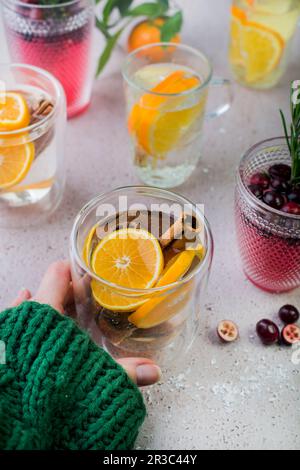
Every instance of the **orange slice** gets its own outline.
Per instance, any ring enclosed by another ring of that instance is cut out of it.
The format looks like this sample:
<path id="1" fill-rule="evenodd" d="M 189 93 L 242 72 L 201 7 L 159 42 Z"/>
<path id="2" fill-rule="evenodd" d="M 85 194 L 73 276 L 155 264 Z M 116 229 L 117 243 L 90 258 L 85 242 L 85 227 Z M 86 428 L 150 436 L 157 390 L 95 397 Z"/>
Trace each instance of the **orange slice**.
<path id="1" fill-rule="evenodd" d="M 150 328 L 162 323 L 177 313 L 175 309 L 169 309 L 161 308 L 157 309 L 158 306 L 166 299 L 170 297 L 170 302 L 174 295 L 177 299 L 176 292 L 170 295 L 157 297 L 149 300 L 141 306 L 132 314 L 127 319 L 138 328 Z M 157 287 L 167 286 L 181 279 L 189 270 L 198 252 L 198 250 L 187 250 L 180 253 L 171 259 L 164 270 L 162 275 L 156 286 Z M 199 248 L 200 251 L 204 248 Z"/>
<path id="2" fill-rule="evenodd" d="M 25 99 L 21 94 L 13 92 L 2 92 L 0 95 L 0 131 L 9 131 L 18 130 L 24 128 L 28 126 L 30 122 L 30 113 L 29 108 Z"/>
<path id="3" fill-rule="evenodd" d="M 259 24 L 251 22 L 247 22 L 244 26 L 242 41 L 242 45 L 245 56 L 245 61 L 246 73 L 245 78 L 248 83 L 252 83 L 262 79 L 274 70 L 280 62 L 285 45 L 284 41 L 280 34 Z"/>
<path id="4" fill-rule="evenodd" d="M 30 169 L 32 163 L 34 159 L 35 151 L 35 146 L 31 143 L 24 143 L 24 144 L 13 146 L 5 146 L 7 147 L 0 146 L 0 190 L 5 190 L 12 187 L 16 185 L 24 179 Z"/>
<path id="5" fill-rule="evenodd" d="M 242 65 L 245 70 L 245 81 L 250 84 L 258 81 L 264 78 L 274 70 L 278 65 L 281 59 L 285 45 L 285 41 L 279 33 L 259 23 L 248 21 L 245 12 L 237 7 L 232 7 L 232 23 L 231 36 L 230 59 L 233 64 Z"/>
<path id="6" fill-rule="evenodd" d="M 97 275 L 103 279 L 124 288 L 139 289 L 147 289 L 153 287 L 161 274 L 163 267 L 163 254 L 158 240 L 150 233 L 144 230 L 130 229 L 123 229 L 114 232 L 106 236 L 98 245 L 94 251 L 91 260 L 91 268 Z M 93 280 L 91 284 L 93 295 L 96 301 L 102 306 L 113 311 L 132 311 L 140 305 L 145 302 L 145 298 L 135 298 L 128 295 L 122 295 L 120 291 L 102 285 L 99 281 Z"/>
<path id="7" fill-rule="evenodd" d="M 231 39 L 229 55 L 231 63 L 235 65 L 243 65 L 244 59 L 243 60 L 242 48 L 241 39 L 242 41 L 243 22 L 245 22 L 247 18 L 245 12 L 239 8 L 233 5 L 232 10 L 231 33 Z"/>
<path id="8" fill-rule="evenodd" d="M 89 232 L 85 239 L 83 248 L 82 253 L 82 255 L 83 259 L 87 266 L 89 266 L 90 262 L 89 258 L 91 253 L 95 235 L 96 233 L 96 231 L 99 225 L 99 223 L 96 223 Z"/>
<path id="9" fill-rule="evenodd" d="M 245 21 L 247 20 L 247 16 L 245 11 L 242 9 L 234 5 L 231 8 L 231 13 L 233 17 L 240 20 L 241 21 Z"/>
<path id="10" fill-rule="evenodd" d="M 195 89 L 201 84 L 200 78 L 192 74 L 185 70 L 177 70 L 169 75 L 150 91 L 157 94 L 145 93 L 140 99 L 138 103 L 134 105 L 128 119 L 128 126 L 130 134 L 135 134 L 138 144 L 149 154 L 154 156 L 163 155 L 174 148 L 203 111 L 205 103 L 205 97 L 202 96 L 199 102 L 192 106 L 188 107 L 183 107 L 184 103 L 187 98 L 183 96 L 175 96 L 178 94 Z"/>

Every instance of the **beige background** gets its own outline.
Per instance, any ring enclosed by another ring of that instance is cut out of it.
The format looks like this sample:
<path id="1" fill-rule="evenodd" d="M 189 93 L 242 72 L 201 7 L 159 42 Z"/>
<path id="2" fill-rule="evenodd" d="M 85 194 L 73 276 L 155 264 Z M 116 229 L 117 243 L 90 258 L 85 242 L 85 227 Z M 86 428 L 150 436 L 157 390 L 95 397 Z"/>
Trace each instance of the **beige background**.
<path id="1" fill-rule="evenodd" d="M 273 316 L 281 305 L 287 302 L 300 304 L 300 291 L 280 296 L 272 296 L 259 291 L 248 282 L 241 271 L 233 225 L 233 204 L 234 174 L 242 152 L 257 141 L 282 134 L 278 108 L 288 109 L 288 85 L 290 80 L 300 78 L 299 46 L 300 36 L 298 32 L 289 71 L 279 87 L 269 92 L 254 92 L 235 85 L 235 101 L 232 110 L 224 117 L 206 124 L 202 160 L 195 174 L 179 191 L 196 202 L 204 203 L 214 233 L 216 245 L 215 259 L 202 322 L 202 332 L 186 361 L 187 367 L 184 371 L 167 370 L 163 382 L 145 394 L 148 404 L 149 415 L 137 442 L 137 448 L 176 449 L 237 449 L 241 448 L 300 449 L 300 410 L 299 377 L 300 367 L 291 363 L 291 350 L 276 348 L 263 348 L 252 334 L 257 320 Z M 74 217 L 83 204 L 96 194 L 118 186 L 138 183 L 132 169 L 128 139 L 124 123 L 124 103 L 120 73 L 100 79 L 95 84 L 92 105 L 88 113 L 69 122 L 66 136 L 67 186 L 62 206 L 47 224 L 32 230 L 0 231 L 0 307 L 6 307 L 22 285 L 34 291 L 43 272 L 51 261 L 68 256 L 68 238 Z M 201 49 L 212 59 L 216 74 L 228 76 L 227 51 L 230 0 L 181 0 L 185 15 L 184 42 Z M 233 346 L 223 347 L 211 340 L 211 332 L 220 320 L 229 317 L 240 325 L 241 340 Z M 5 46 L 0 36 L 0 58 L 5 61 Z M 112 69 L 118 70 L 119 53 Z"/>

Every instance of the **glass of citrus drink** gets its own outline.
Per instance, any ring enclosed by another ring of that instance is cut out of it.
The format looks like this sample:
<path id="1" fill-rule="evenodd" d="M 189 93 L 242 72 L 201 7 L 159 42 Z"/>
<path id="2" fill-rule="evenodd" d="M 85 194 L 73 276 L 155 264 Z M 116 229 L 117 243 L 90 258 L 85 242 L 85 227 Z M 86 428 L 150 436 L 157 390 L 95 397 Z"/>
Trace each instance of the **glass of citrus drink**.
<path id="1" fill-rule="evenodd" d="M 127 124 L 132 143 L 134 164 L 139 177 L 144 183 L 161 188 L 169 188 L 178 186 L 186 181 L 195 169 L 201 155 L 202 132 L 205 116 L 216 117 L 230 109 L 231 101 L 230 81 L 222 79 L 212 79 L 212 68 L 208 59 L 200 52 L 188 46 L 171 43 L 159 43 L 141 47 L 129 55 L 123 66 L 123 74 L 128 111 Z M 213 111 L 206 114 L 206 107 L 209 85 L 225 86 L 226 98 L 222 97 L 224 102 Z"/>
<path id="2" fill-rule="evenodd" d="M 95 198 L 81 210 L 75 221 L 71 237 L 71 254 L 72 274 L 76 305 L 77 319 L 81 327 L 88 330 L 95 341 L 116 357 L 141 356 L 164 362 L 184 353 L 191 345 L 199 330 L 199 317 L 205 296 L 205 291 L 213 257 L 213 240 L 209 225 L 200 207 L 174 193 L 156 188 L 138 187 L 126 187 Z"/>
<path id="3" fill-rule="evenodd" d="M 66 120 L 66 104 L 63 90 L 60 84 L 52 75 L 45 71 L 32 66 L 11 64 L 13 65 L 0 65 L 0 214 L 0 227 L 17 227 L 39 223 L 41 219 L 55 210 L 61 201 L 65 180 L 63 145 L 64 128 Z"/>
<path id="4" fill-rule="evenodd" d="M 246 86 L 261 89 L 271 88 L 277 84 L 286 70 L 289 54 L 300 12 L 300 5 L 298 0 L 233 0 L 231 12 L 231 33 L 229 59 L 233 74 L 236 80 Z"/>

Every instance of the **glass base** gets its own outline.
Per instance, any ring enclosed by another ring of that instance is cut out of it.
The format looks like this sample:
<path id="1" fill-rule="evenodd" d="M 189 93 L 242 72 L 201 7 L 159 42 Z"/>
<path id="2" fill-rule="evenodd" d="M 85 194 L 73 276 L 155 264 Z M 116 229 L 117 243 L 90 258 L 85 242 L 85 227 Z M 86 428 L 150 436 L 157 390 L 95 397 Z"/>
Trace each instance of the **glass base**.
<path id="1" fill-rule="evenodd" d="M 286 288 L 282 287 L 282 289 L 277 288 L 277 289 L 272 288 L 265 286 L 260 285 L 260 284 L 255 281 L 244 271 L 244 273 L 248 280 L 257 288 L 267 293 L 274 294 L 280 294 L 287 293 L 291 292 L 300 287 L 300 285 L 292 288 Z"/>
<path id="2" fill-rule="evenodd" d="M 124 349 L 120 346 L 113 345 L 107 338 L 102 338 L 102 342 L 101 346 L 116 360 L 123 358 L 136 357 L 140 357 L 152 360 L 156 363 L 161 367 L 170 367 L 173 363 L 177 363 L 179 359 L 184 363 L 188 362 L 187 359 L 186 354 L 189 348 L 190 348 L 190 344 L 187 344 L 187 339 L 183 333 L 176 338 L 167 346 L 161 349 L 157 348 L 157 350 L 145 350 L 145 352 L 137 351 L 132 351 Z M 190 342 L 193 343 L 193 337 Z"/>
<path id="3" fill-rule="evenodd" d="M 90 101 L 87 103 L 82 105 L 78 105 L 68 106 L 67 109 L 67 115 L 68 119 L 71 119 L 80 115 L 86 112 L 90 106 Z"/>
<path id="4" fill-rule="evenodd" d="M 19 205 L 10 206 L 4 201 L 0 201 L 0 227 L 5 229 L 10 228 L 17 229 L 32 226 L 36 226 L 56 211 L 60 204 L 63 196 L 64 185 L 58 184 L 54 184 L 51 189 L 44 198 L 41 199 L 37 202 L 25 205 L 20 203 Z M 26 196 L 25 192 L 23 192 L 23 201 Z M 21 198 L 20 194 L 19 198 Z"/>
<path id="5" fill-rule="evenodd" d="M 151 167 L 135 167 L 139 178 L 147 185 L 165 189 L 178 187 L 179 186 L 186 182 L 186 181 L 192 174 L 196 170 L 196 165 L 183 165 L 185 164 L 174 167 L 170 167 L 162 168 L 155 170 Z"/>

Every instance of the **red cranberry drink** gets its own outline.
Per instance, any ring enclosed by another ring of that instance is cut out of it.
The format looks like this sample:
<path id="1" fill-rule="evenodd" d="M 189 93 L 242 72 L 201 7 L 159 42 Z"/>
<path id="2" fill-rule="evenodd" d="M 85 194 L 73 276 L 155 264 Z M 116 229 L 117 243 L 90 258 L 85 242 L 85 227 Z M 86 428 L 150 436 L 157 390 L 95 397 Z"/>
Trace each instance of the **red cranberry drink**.
<path id="1" fill-rule="evenodd" d="M 265 141 L 253 147 L 243 158 L 239 169 L 236 196 L 235 210 L 238 241 L 245 273 L 253 283 L 264 290 L 272 292 L 279 292 L 288 291 L 300 286 L 300 186 L 291 182 L 291 159 L 288 147 L 283 137 Z"/>
<path id="2" fill-rule="evenodd" d="M 75 0 L 64 3 L 60 0 L 49 2 L 42 0 L 4 0 L 3 12 L 8 44 L 11 56 L 14 62 L 31 64 L 50 71 L 63 85 L 67 98 L 68 116 L 71 117 L 80 113 L 86 109 L 89 103 L 93 76 L 93 69 L 91 57 L 94 20 L 93 0 Z"/>

